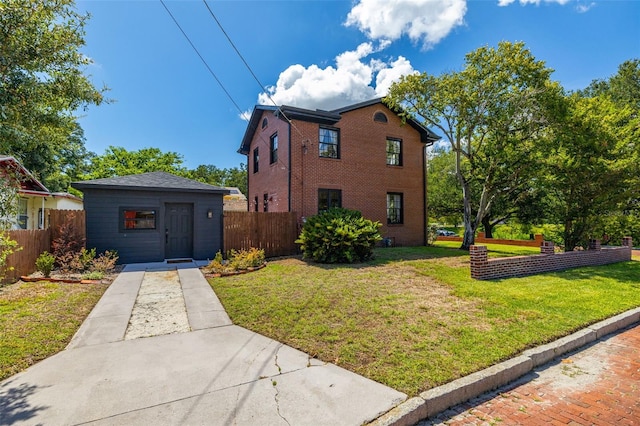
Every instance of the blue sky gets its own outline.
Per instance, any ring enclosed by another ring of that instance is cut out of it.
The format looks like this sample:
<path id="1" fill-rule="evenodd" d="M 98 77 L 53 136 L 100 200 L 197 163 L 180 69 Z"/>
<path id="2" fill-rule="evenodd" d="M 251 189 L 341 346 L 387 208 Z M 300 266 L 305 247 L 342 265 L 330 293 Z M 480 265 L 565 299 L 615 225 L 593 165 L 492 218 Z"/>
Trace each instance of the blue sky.
<path id="1" fill-rule="evenodd" d="M 247 158 L 237 153 L 246 125 L 240 112 L 251 111 L 255 104 L 272 102 L 314 109 L 332 109 L 384 95 L 389 84 L 403 74 L 418 71 L 435 75 L 462 68 L 465 54 L 482 46 L 496 46 L 499 41 L 523 41 L 537 59 L 556 71 L 551 76 L 569 91 L 586 87 L 593 79 L 609 78 L 623 61 L 640 57 L 640 0 L 428 0 L 222 1 L 206 0 L 208 5 L 269 95 L 261 88 L 228 41 L 202 0 L 176 1 L 165 0 L 166 5 L 231 96 L 231 101 L 189 44 L 159 0 L 139 1 L 77 0 L 77 10 L 93 15 L 86 26 L 86 45 L 82 51 L 94 61 L 86 70 L 97 87 L 108 86 L 112 103 L 89 108 L 80 121 L 85 131 L 87 149 L 101 155 L 110 144 L 132 150 L 150 147 L 181 153 L 188 168 L 209 163 L 221 168 L 236 167 Z"/>

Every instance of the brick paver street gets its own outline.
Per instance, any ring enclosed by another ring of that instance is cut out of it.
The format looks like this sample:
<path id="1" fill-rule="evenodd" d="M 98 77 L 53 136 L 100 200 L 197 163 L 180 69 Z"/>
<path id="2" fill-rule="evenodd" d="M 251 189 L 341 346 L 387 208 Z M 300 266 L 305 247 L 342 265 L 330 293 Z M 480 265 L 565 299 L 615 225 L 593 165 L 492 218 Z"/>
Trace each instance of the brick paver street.
<path id="1" fill-rule="evenodd" d="M 456 426 L 469 425 L 640 425 L 640 325 L 631 328 L 597 342 L 583 350 L 569 354 L 548 366 L 541 367 L 518 381 L 496 391 L 449 410 L 431 420 L 420 422 L 420 426 L 444 424 Z"/>

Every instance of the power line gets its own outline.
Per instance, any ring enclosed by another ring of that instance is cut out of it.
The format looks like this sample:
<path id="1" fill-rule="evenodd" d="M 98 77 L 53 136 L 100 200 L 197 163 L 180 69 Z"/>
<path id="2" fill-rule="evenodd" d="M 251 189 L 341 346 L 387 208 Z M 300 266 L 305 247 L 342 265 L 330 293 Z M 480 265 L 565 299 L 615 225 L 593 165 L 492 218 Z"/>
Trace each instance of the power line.
<path id="1" fill-rule="evenodd" d="M 202 0 L 211 16 L 215 21 L 220 29 L 227 39 L 230 44 L 233 48 L 248 70 L 260 87 L 260 88 L 266 95 L 271 102 L 277 109 L 284 119 L 298 132 L 301 137 L 305 137 L 304 136 L 291 120 L 290 120 L 271 96 L 266 88 L 261 82 L 253 70 L 239 50 L 212 10 L 209 6 L 206 0 Z"/>
<path id="2" fill-rule="evenodd" d="M 186 33 L 180 25 L 174 16 L 165 4 L 164 0 L 159 0 L 175 24 L 179 29 L 188 42 L 201 60 L 210 73 L 214 78 L 219 85 L 227 96 L 237 109 L 242 117 L 245 114 L 217 76 Z"/>

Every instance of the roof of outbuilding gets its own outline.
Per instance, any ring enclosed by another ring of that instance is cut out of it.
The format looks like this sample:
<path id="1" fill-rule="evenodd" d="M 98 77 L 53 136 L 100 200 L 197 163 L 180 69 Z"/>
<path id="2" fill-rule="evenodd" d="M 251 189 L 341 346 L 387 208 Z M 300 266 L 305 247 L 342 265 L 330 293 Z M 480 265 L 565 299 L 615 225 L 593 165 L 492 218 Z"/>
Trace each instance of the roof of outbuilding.
<path id="1" fill-rule="evenodd" d="M 150 172 L 141 174 L 99 179 L 78 182 L 74 182 L 70 185 L 78 190 L 91 189 L 115 189 L 138 190 L 147 190 L 169 192 L 201 192 L 216 194 L 228 194 L 229 190 L 225 188 L 215 186 L 178 176 L 165 172 Z"/>

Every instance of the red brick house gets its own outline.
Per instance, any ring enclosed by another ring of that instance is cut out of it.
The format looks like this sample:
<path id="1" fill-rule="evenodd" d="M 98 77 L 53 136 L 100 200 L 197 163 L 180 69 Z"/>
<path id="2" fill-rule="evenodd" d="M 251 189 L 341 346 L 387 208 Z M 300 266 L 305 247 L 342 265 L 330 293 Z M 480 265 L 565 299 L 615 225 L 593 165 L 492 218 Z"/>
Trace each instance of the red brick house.
<path id="1" fill-rule="evenodd" d="M 401 245 L 424 245 L 426 240 L 426 147 L 440 138 L 416 121 L 409 119 L 405 125 L 399 116 L 384 105 L 380 98 L 331 111 L 311 110 L 286 106 L 281 107 L 258 105 L 254 109 L 238 152 L 248 156 L 248 205 L 250 211 L 297 212 L 300 221 L 332 206 L 339 206 L 361 211 L 364 217 L 382 223 L 381 235 Z"/>

